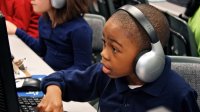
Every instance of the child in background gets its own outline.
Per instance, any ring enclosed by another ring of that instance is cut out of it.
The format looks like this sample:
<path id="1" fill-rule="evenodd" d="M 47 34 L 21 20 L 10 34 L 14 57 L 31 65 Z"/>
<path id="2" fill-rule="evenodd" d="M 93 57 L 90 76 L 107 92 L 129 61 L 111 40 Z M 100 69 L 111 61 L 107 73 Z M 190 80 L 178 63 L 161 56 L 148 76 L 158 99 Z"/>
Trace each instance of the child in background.
<path id="1" fill-rule="evenodd" d="M 199 7 L 196 11 L 194 15 L 188 19 L 188 24 L 194 34 L 195 40 L 196 40 L 197 48 L 198 56 L 200 56 L 200 4 Z"/>
<path id="2" fill-rule="evenodd" d="M 0 0 L 0 11 L 2 12 L 5 17 L 7 21 L 6 21 L 7 23 L 10 22 L 14 24 L 19 28 L 23 30 L 33 37 L 34 38 L 38 38 L 38 23 L 39 17 L 40 15 L 35 13 L 33 10 L 33 8 L 30 2 L 32 1 L 30 0 Z"/>
<path id="3" fill-rule="evenodd" d="M 170 58 L 164 55 L 163 47 L 167 45 L 169 37 L 169 26 L 166 18 L 161 12 L 152 6 L 145 4 L 135 5 L 135 7 L 131 5 L 126 5 L 112 15 L 106 23 L 103 32 L 104 37 L 103 39 L 104 45 L 101 53 L 102 59 L 101 63 L 98 63 L 89 67 L 85 71 L 75 70 L 65 70 L 54 73 L 44 78 L 41 85 L 43 91 L 45 95 L 40 103 L 37 107 L 40 112 L 47 111 L 59 112 L 63 111 L 62 100 L 67 101 L 87 101 L 99 98 L 99 110 L 102 112 L 147 112 L 151 110 L 160 109 L 167 110 L 173 112 L 200 112 L 197 103 L 197 93 L 177 73 L 171 69 L 171 63 Z"/>
<path id="4" fill-rule="evenodd" d="M 16 34 L 20 38 L 31 48 L 39 55 L 43 58 L 46 63 L 51 66 L 54 70 L 71 69 L 78 69 L 82 70 L 91 65 L 92 43 L 92 30 L 86 21 L 84 20 L 83 15 L 87 12 L 89 3 L 88 4 L 88 0 L 32 0 L 31 3 L 35 12 L 40 13 L 44 13 L 39 20 L 39 41 L 32 38 L 23 31 L 12 24 L 6 24 L 10 29 L 7 31 L 11 34 Z"/>
<path id="5" fill-rule="evenodd" d="M 200 0 L 190 0 L 187 5 L 185 13 L 185 15 L 188 19 L 188 25 L 191 29 L 194 34 L 194 35 L 196 42 L 198 48 L 197 49 L 198 54 L 200 57 L 200 18 L 199 20 L 200 16 Z"/>

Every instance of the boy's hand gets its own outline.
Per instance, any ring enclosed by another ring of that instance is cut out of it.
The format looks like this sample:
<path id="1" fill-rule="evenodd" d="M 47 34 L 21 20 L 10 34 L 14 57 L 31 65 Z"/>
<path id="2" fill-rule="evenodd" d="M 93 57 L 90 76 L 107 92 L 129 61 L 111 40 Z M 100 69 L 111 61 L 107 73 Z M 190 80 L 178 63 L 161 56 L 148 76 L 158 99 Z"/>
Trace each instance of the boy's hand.
<path id="1" fill-rule="evenodd" d="M 37 108 L 39 111 L 40 112 L 63 112 L 63 108 L 61 95 L 62 95 L 61 91 L 59 87 L 55 85 L 51 85 L 47 87 L 47 90 L 46 94 L 38 105 Z"/>
<path id="2" fill-rule="evenodd" d="M 8 21 L 6 21 L 7 30 L 8 34 L 11 34 L 12 35 L 16 33 L 17 27 L 16 25 Z"/>

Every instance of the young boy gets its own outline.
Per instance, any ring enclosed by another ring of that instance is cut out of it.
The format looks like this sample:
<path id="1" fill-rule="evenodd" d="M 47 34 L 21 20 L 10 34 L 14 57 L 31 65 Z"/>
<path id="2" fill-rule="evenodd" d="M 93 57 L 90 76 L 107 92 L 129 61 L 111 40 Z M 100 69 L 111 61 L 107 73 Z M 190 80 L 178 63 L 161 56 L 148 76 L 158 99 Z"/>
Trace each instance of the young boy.
<path id="1" fill-rule="evenodd" d="M 104 45 L 102 53 L 101 51 L 102 60 L 100 64 L 96 64 L 88 68 L 84 71 L 75 70 L 73 71 L 65 70 L 54 73 L 44 78 L 42 84 L 42 89 L 46 94 L 37 108 L 40 111 L 51 111 L 58 112 L 63 111 L 62 104 L 62 100 L 67 101 L 73 100 L 76 101 L 88 101 L 99 97 L 99 109 L 103 112 L 120 112 L 124 111 L 129 112 L 145 112 L 159 108 L 163 108 L 173 112 L 198 112 L 199 110 L 196 100 L 197 98 L 197 93 L 175 72 L 171 70 L 171 63 L 169 58 L 164 56 L 163 50 L 161 46 L 165 46 L 167 44 L 169 37 L 169 26 L 166 19 L 163 14 L 153 7 L 149 5 L 138 5 L 134 6 L 126 5 L 123 10 L 118 11 L 112 15 L 105 25 L 103 33 L 104 37 L 103 39 Z M 152 56 L 152 60 L 156 60 L 159 65 L 155 64 L 150 60 L 145 64 L 139 65 L 140 61 L 146 60 L 145 58 L 149 58 L 154 51 L 159 52 Z M 141 15 L 140 11 L 145 15 L 137 20 L 128 13 L 127 13 L 126 9 L 131 9 L 135 15 Z M 148 23 L 141 22 L 143 25 L 142 25 L 137 21 L 144 20 L 145 16 L 155 29 L 156 35 Z M 147 28 L 148 34 L 142 27 L 144 25 L 148 25 L 144 28 Z M 151 53 L 144 58 L 142 58 L 143 54 L 147 54 Z M 146 71 L 145 70 L 146 65 L 149 68 L 154 67 Z M 156 36 L 161 40 L 157 42 Z"/>

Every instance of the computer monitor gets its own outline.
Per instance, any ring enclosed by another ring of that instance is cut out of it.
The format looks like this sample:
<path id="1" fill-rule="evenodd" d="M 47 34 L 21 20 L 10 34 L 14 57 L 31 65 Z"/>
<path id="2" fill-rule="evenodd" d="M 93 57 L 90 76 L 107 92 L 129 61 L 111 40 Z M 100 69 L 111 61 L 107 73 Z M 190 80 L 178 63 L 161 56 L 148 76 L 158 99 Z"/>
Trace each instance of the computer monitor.
<path id="1" fill-rule="evenodd" d="M 12 63 L 11 54 L 9 44 L 7 31 L 5 22 L 5 18 L 0 12 L 0 112 L 19 112 L 19 106 L 16 88 L 14 76 L 14 73 Z"/>

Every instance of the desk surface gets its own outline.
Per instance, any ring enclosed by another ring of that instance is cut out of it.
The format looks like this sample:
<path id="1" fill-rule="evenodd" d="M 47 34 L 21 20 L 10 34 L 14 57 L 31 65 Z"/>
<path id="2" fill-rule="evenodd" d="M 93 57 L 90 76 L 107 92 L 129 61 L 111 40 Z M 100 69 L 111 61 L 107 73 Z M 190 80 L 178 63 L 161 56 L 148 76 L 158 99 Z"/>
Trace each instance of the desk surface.
<path id="1" fill-rule="evenodd" d="M 181 6 L 179 6 L 175 4 L 165 1 L 160 1 L 162 2 L 150 2 L 149 4 L 161 10 L 162 11 L 164 11 L 176 16 L 178 16 L 183 13 L 185 12 L 186 8 Z"/>
<path id="2" fill-rule="evenodd" d="M 38 55 L 34 52 L 20 39 L 17 36 L 13 35 L 9 35 L 9 40 L 11 52 L 13 56 L 17 59 L 22 59 L 26 58 L 25 59 L 24 63 L 27 68 L 28 71 L 33 75 L 41 74 L 42 75 L 47 75 L 54 72 L 54 70 L 45 63 Z"/>
<path id="3" fill-rule="evenodd" d="M 54 72 L 54 70 L 50 67 L 34 52 L 22 41 L 16 36 L 14 35 L 9 35 L 9 40 L 11 52 L 14 57 L 18 59 L 21 59 L 26 58 L 25 62 L 25 66 L 27 66 L 28 71 L 32 74 L 37 75 L 38 73 L 38 75 L 42 74 L 43 75 L 47 75 Z M 96 112 L 96 109 L 91 106 L 88 102 L 76 102 L 70 101 L 72 102 L 63 102 L 64 110 L 70 112 Z"/>

